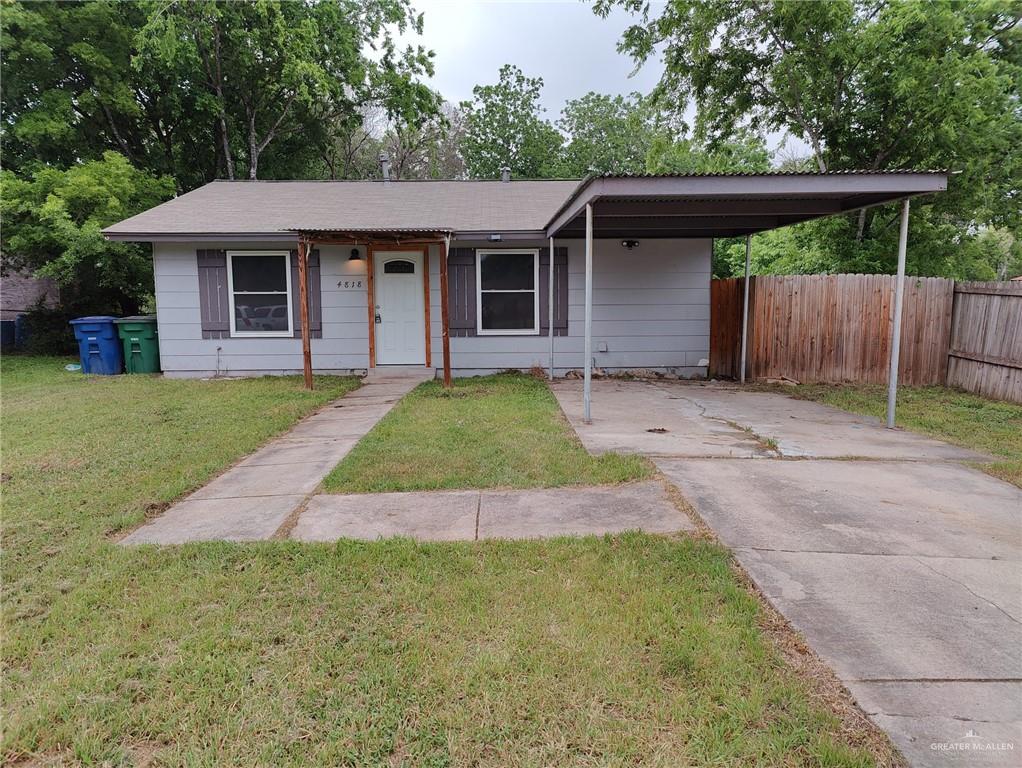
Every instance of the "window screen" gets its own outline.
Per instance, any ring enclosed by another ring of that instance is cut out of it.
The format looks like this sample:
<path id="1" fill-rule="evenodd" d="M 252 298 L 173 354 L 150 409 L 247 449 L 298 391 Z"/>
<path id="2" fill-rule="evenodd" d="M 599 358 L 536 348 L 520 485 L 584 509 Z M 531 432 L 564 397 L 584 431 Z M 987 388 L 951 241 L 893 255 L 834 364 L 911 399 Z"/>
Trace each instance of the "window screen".
<path id="1" fill-rule="evenodd" d="M 486 334 L 538 333 L 538 309 L 537 298 L 538 268 L 538 251 L 478 251 L 479 333 Z"/>
<path id="2" fill-rule="evenodd" d="M 291 335 L 289 263 L 288 253 L 248 253 L 230 252 L 229 256 L 233 307 L 233 333 L 240 335 Z"/>

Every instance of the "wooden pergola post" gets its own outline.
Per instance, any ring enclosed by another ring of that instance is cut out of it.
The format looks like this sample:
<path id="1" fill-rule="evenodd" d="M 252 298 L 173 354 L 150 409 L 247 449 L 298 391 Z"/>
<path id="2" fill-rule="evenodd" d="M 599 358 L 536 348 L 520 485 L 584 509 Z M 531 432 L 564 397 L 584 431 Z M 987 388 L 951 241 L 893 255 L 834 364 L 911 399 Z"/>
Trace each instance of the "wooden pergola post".
<path id="1" fill-rule="evenodd" d="M 306 389 L 310 390 L 314 388 L 312 368 L 311 349 L 311 335 L 309 319 L 308 287 L 307 270 L 308 241 L 302 235 L 298 243 L 298 270 L 300 314 L 304 377 L 304 384 Z"/>
<path id="2" fill-rule="evenodd" d="M 449 323 L 448 275 L 447 268 L 449 239 L 445 239 L 439 245 L 440 254 L 439 265 L 440 279 L 442 340 L 443 370 L 443 385 L 446 389 L 451 387 L 451 369 Z"/>

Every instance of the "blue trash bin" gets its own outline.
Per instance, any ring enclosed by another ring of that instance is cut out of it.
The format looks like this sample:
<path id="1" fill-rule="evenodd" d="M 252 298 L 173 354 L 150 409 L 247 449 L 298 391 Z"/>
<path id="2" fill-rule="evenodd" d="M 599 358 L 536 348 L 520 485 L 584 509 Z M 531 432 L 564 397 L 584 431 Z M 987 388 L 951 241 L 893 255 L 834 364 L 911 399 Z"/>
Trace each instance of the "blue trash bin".
<path id="1" fill-rule="evenodd" d="M 123 373 L 123 362 L 121 342 L 114 322 L 115 318 L 110 316 L 89 316 L 75 319 L 70 321 L 79 345 L 80 357 L 83 372 L 88 374 L 113 375 Z"/>

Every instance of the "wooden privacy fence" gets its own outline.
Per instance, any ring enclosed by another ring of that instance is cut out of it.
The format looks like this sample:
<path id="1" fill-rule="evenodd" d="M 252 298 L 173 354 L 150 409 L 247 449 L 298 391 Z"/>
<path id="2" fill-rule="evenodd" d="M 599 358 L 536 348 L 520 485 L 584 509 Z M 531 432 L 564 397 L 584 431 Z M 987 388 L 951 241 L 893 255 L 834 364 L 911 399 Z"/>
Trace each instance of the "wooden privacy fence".
<path id="1" fill-rule="evenodd" d="M 896 277 L 888 275 L 816 275 L 808 276 L 759 276 L 750 279 L 749 328 L 747 378 L 786 378 L 804 382 L 830 382 L 883 383 L 887 382 Z M 956 283 L 951 279 L 910 277 L 906 279 L 902 322 L 899 382 L 909 385 L 947 384 L 994 397 L 1022 401 L 1022 287 L 1007 283 Z M 711 281 L 710 376 L 738 378 L 744 279 Z"/>
<path id="2" fill-rule="evenodd" d="M 1022 402 L 1022 281 L 1016 282 L 969 282 L 956 284 L 946 384 L 993 398 Z"/>

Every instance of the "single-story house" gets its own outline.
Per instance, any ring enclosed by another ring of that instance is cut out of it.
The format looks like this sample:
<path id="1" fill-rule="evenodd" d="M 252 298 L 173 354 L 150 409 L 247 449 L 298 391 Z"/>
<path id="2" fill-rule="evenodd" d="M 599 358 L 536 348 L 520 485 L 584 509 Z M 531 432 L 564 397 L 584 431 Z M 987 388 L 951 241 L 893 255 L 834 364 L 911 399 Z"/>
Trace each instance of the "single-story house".
<path id="1" fill-rule="evenodd" d="M 772 228 L 946 189 L 947 175 L 937 171 L 599 176 L 573 180 L 418 181 L 216 181 L 103 230 L 109 239 L 152 242 L 160 354 L 165 375 L 184 377 L 297 373 L 309 363 L 318 372 L 359 373 L 378 366 L 423 366 L 465 375 L 538 366 L 560 373 L 594 365 L 607 371 L 647 368 L 690 376 L 706 375 L 709 346 L 711 257 L 713 238 L 745 236 Z M 300 272 L 306 270 L 308 332 L 303 340 Z"/>

